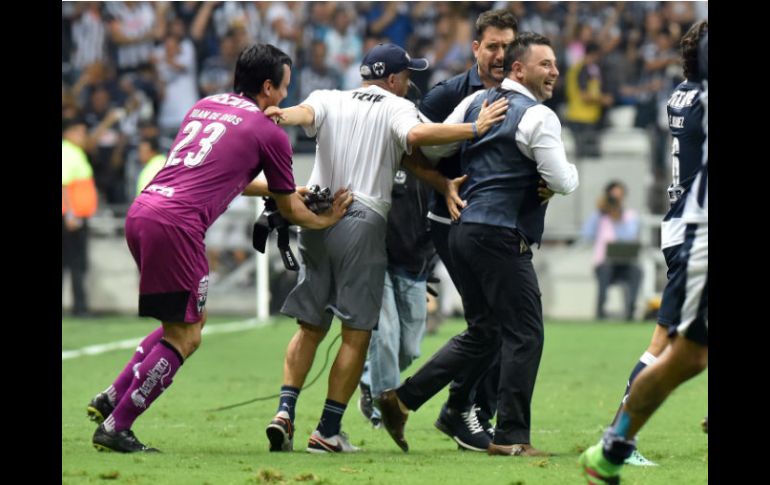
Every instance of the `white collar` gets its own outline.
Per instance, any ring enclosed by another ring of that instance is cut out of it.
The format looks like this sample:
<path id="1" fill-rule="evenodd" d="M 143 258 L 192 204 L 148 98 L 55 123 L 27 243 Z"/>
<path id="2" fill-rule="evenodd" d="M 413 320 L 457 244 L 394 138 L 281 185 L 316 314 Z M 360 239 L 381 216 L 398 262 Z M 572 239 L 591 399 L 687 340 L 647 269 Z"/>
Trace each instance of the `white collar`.
<path id="1" fill-rule="evenodd" d="M 525 95 L 534 100 L 539 102 L 537 98 L 522 84 L 517 81 L 511 79 L 506 77 L 503 81 L 501 85 L 502 88 L 505 89 L 516 91 Z"/>
<path id="2" fill-rule="evenodd" d="M 396 97 L 401 97 L 394 93 L 385 89 L 378 85 L 374 84 L 371 84 L 366 86 L 362 85 L 359 89 L 366 90 L 370 89 L 375 88 L 375 90 L 380 92 L 383 94 Z"/>

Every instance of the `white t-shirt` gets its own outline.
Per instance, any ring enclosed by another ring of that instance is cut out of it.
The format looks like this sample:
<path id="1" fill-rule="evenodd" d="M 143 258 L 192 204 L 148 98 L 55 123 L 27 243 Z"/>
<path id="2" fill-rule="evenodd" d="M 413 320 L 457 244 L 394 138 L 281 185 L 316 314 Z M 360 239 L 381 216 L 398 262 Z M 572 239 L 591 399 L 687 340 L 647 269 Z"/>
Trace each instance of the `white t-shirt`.
<path id="1" fill-rule="evenodd" d="M 413 103 L 377 86 L 372 85 L 348 91 L 330 90 L 316 90 L 301 104 L 311 106 L 315 113 L 314 125 L 303 127 L 308 136 L 316 136 L 317 141 L 315 162 L 308 185 L 316 184 L 322 187 L 329 187 L 333 193 L 340 188 L 348 187 L 356 199 L 386 218 L 390 207 L 393 178 L 404 153 L 412 153 L 407 141 L 408 131 L 421 122 L 418 111 Z"/>

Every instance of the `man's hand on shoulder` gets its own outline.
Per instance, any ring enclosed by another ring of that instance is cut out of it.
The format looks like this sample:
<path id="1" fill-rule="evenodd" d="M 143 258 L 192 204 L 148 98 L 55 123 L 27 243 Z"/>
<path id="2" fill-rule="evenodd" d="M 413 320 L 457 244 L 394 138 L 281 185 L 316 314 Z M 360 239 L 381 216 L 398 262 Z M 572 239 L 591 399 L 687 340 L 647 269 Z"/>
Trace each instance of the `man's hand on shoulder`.
<path id="1" fill-rule="evenodd" d="M 283 109 L 277 106 L 268 106 L 264 111 L 265 116 L 272 119 L 276 124 L 280 124 L 282 120 L 285 121 L 285 115 Z"/>

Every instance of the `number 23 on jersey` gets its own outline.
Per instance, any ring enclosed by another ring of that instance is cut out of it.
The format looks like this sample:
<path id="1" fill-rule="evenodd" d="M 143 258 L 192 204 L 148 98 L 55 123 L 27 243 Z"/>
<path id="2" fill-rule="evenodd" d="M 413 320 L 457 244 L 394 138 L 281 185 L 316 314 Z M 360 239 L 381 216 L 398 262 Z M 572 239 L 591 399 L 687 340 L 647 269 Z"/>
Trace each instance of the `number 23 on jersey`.
<path id="1" fill-rule="evenodd" d="M 186 156 L 184 156 L 184 165 L 188 167 L 195 167 L 201 164 L 212 149 L 214 144 L 226 133 L 226 126 L 218 122 L 214 122 L 204 125 L 201 121 L 193 120 L 188 123 L 181 132 L 187 134 L 171 151 L 166 162 L 165 167 L 173 166 L 177 165 L 183 161 L 179 153 L 185 150 L 192 141 L 202 132 L 205 136 L 199 139 L 197 146 L 200 147 L 197 151 L 188 150 Z M 195 148 L 192 145 L 190 149 Z"/>

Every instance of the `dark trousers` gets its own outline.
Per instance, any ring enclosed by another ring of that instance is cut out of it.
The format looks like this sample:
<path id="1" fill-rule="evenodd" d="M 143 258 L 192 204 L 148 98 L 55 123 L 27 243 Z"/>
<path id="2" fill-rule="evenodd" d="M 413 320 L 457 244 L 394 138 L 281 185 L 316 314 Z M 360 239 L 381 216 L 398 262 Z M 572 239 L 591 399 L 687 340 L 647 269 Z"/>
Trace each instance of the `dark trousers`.
<path id="1" fill-rule="evenodd" d="M 64 284 L 65 271 L 69 269 L 73 292 L 73 305 L 72 310 L 73 314 L 84 314 L 88 312 L 87 296 L 85 289 L 85 276 L 87 269 L 87 249 L 88 229 L 86 220 L 82 226 L 74 231 L 71 231 L 66 228 L 64 218 L 62 218 L 62 289 Z"/>
<path id="2" fill-rule="evenodd" d="M 450 385 L 448 403 L 449 407 L 456 409 L 465 409 L 474 403 L 479 409 L 478 414 L 482 420 L 490 420 L 495 416 L 497 409 L 497 387 L 499 379 L 499 372 L 500 358 L 499 351 L 488 367 L 476 378 L 470 378 L 467 372 L 462 372 L 454 379 Z M 451 257 L 449 246 L 449 233 L 452 226 L 430 220 L 430 234 L 435 247 L 440 258 L 447 270 L 453 283 L 457 289 L 461 293 L 459 278 Z"/>
<path id="3" fill-rule="evenodd" d="M 636 264 L 606 262 L 594 268 L 598 280 L 599 288 L 597 306 L 597 319 L 603 319 L 607 317 L 604 309 L 607 296 L 607 291 L 610 285 L 615 284 L 622 284 L 624 287 L 625 309 L 624 315 L 626 320 L 633 320 L 637 298 L 640 287 L 642 274 L 640 269 Z"/>
<path id="4" fill-rule="evenodd" d="M 522 250 L 521 241 L 515 231 L 499 227 L 476 224 L 460 224 L 452 227 L 449 237 L 450 253 L 459 277 L 468 329 L 450 340 L 420 369 L 397 390 L 398 396 L 409 408 L 415 410 L 437 393 L 463 370 L 468 368 L 470 377 L 479 377 L 500 352 L 500 373 L 498 383 L 498 410 L 494 442 L 502 445 L 530 443 L 530 406 L 543 346 L 544 335 L 540 292 L 529 249 Z"/>

